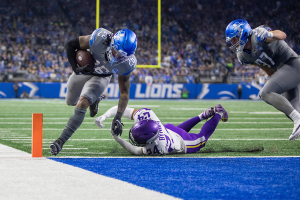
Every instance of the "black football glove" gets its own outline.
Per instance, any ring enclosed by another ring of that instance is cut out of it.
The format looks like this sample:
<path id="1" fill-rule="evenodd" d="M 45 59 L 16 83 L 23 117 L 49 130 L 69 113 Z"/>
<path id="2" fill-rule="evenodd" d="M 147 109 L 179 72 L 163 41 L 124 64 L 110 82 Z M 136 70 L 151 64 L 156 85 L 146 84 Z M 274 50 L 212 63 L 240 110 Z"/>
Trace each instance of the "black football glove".
<path id="1" fill-rule="evenodd" d="M 87 65 L 80 67 L 79 65 L 78 68 L 76 70 L 76 74 L 84 74 L 88 75 L 93 73 L 94 69 L 92 71 L 88 71 L 89 66 L 87 63 Z"/>
<path id="2" fill-rule="evenodd" d="M 109 46 L 111 42 L 112 35 L 111 34 L 107 34 L 107 37 L 103 44 L 107 46 Z"/>
<path id="3" fill-rule="evenodd" d="M 121 120 L 122 114 L 119 112 L 118 111 L 115 117 L 112 122 L 111 129 L 111 131 L 112 135 L 121 136 L 122 132 L 122 128 L 124 128 L 121 126 L 124 126 L 122 122 L 121 124 Z"/>

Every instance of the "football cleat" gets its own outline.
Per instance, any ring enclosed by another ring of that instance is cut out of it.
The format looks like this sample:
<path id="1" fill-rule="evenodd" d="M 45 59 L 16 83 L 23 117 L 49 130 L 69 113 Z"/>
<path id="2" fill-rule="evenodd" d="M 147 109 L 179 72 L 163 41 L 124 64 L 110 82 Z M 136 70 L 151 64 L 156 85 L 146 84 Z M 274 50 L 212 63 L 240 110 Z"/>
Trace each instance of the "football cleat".
<path id="1" fill-rule="evenodd" d="M 215 106 L 215 112 L 217 113 L 221 113 L 222 118 L 220 119 L 224 122 L 227 122 L 228 120 L 228 114 L 226 110 L 219 104 Z"/>
<path id="2" fill-rule="evenodd" d="M 299 123 L 295 123 L 294 126 L 293 132 L 290 136 L 289 139 L 290 141 L 294 140 L 300 136 L 300 124 Z"/>
<path id="3" fill-rule="evenodd" d="M 209 108 L 200 114 L 199 116 L 201 120 L 202 122 L 202 120 L 206 120 L 213 116 L 215 114 L 214 109 L 215 108 L 211 107 Z"/>
<path id="4" fill-rule="evenodd" d="M 55 156 L 61 151 L 64 144 L 64 142 L 59 138 L 50 144 L 51 154 Z"/>
<path id="5" fill-rule="evenodd" d="M 98 110 L 98 105 L 100 101 L 105 97 L 103 95 L 99 97 L 94 103 L 90 105 L 89 110 L 90 108 L 90 117 L 93 117 L 97 114 Z"/>

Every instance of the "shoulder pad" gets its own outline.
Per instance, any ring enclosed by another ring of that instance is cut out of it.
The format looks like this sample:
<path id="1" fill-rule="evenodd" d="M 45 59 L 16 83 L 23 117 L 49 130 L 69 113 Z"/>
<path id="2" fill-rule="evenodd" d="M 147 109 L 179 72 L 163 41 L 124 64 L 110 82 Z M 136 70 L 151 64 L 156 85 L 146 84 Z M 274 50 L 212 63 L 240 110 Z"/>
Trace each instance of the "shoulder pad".
<path id="1" fill-rule="evenodd" d="M 272 30 L 270 27 L 263 25 L 261 25 L 257 28 L 263 28 L 269 31 Z"/>
<path id="2" fill-rule="evenodd" d="M 105 41 L 108 33 L 109 35 L 111 32 L 103 28 L 99 28 L 95 30 L 94 30 L 90 37 L 89 43 L 90 47 L 94 44 L 97 37 L 98 36 L 100 36 L 100 33 L 102 37 Z M 102 33 L 104 34 L 101 34 Z"/>

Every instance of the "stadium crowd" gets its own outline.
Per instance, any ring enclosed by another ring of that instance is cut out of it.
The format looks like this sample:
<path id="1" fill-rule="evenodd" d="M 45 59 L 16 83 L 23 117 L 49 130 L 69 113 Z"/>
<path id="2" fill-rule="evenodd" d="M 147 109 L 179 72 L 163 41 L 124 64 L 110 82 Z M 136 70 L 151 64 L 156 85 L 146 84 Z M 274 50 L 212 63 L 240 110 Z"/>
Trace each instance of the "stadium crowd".
<path id="1" fill-rule="evenodd" d="M 152 76 L 152 83 L 198 83 L 206 81 L 225 82 L 239 82 L 243 80 L 252 81 L 263 85 L 267 78 L 266 74 L 257 67 L 240 65 L 236 58 L 226 45 L 224 33 L 226 27 L 229 22 L 238 18 L 247 19 L 253 29 L 262 24 L 268 25 L 273 29 L 279 29 L 287 33 L 287 42 L 299 55 L 300 51 L 300 15 L 297 9 L 300 5 L 300 1 L 294 0 L 287 1 L 279 0 L 275 2 L 263 0 L 243 1 L 238 0 L 228 1 L 218 0 L 214 2 L 207 0 L 181 0 L 177 1 L 163 0 L 161 7 L 161 39 L 162 43 L 161 50 L 161 68 L 137 68 L 132 75 L 132 83 L 138 83 L 145 82 L 146 76 Z M 33 0 L 1 0 L 0 5 L 0 72 L 2 81 L 11 81 L 18 80 L 18 77 L 30 81 L 57 81 L 66 82 L 72 71 L 66 56 L 64 45 L 68 40 L 79 36 L 91 34 L 95 28 L 96 8 L 96 1 L 64 0 L 43 1 Z M 127 0 L 116 0 L 112 3 L 107 0 L 101 0 L 100 13 L 100 26 L 114 32 L 123 28 L 131 29 L 137 34 L 138 44 L 136 55 L 139 65 L 146 65 L 157 64 L 157 1 Z M 115 76 L 112 81 L 116 80 Z"/>

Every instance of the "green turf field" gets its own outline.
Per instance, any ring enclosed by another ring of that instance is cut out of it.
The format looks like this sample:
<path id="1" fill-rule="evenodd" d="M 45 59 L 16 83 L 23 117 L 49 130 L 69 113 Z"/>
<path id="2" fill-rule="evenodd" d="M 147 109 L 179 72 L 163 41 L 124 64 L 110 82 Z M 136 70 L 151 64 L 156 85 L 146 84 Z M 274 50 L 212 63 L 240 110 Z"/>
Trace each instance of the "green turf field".
<path id="1" fill-rule="evenodd" d="M 186 120 L 199 114 L 206 109 L 219 103 L 229 112 L 229 119 L 226 123 L 220 122 L 216 130 L 213 134 L 204 148 L 199 152 L 195 154 L 173 155 L 170 156 L 199 157 L 236 156 L 300 156 L 300 139 L 293 141 L 288 140 L 293 128 L 293 123 L 281 113 L 271 106 L 262 101 L 229 101 L 215 100 L 207 101 L 147 100 L 145 101 L 129 101 L 129 107 L 138 108 L 142 108 L 146 107 L 153 110 L 163 123 L 172 123 L 176 125 Z M 44 120 L 43 129 L 43 156 L 52 156 L 50 153 L 49 144 L 59 137 L 70 116 L 72 115 L 74 107 L 67 106 L 63 100 L 46 100 L 0 100 L 0 143 L 31 153 L 31 113 L 43 113 Z M 110 125 L 112 118 L 107 119 L 103 129 L 98 128 L 94 123 L 94 118 L 89 118 L 89 110 L 82 125 L 73 135 L 69 141 L 65 144 L 63 149 L 58 156 L 65 156 L 69 157 L 78 156 L 92 157 L 117 156 L 132 156 L 113 140 L 110 133 Z M 100 103 L 99 113 L 102 114 L 109 108 L 116 105 L 118 101 L 114 100 L 104 100 Z M 122 121 L 125 125 L 123 131 L 122 138 L 128 138 L 128 132 L 134 122 L 123 117 Z M 203 125 L 202 121 L 190 132 L 198 133 Z"/>

